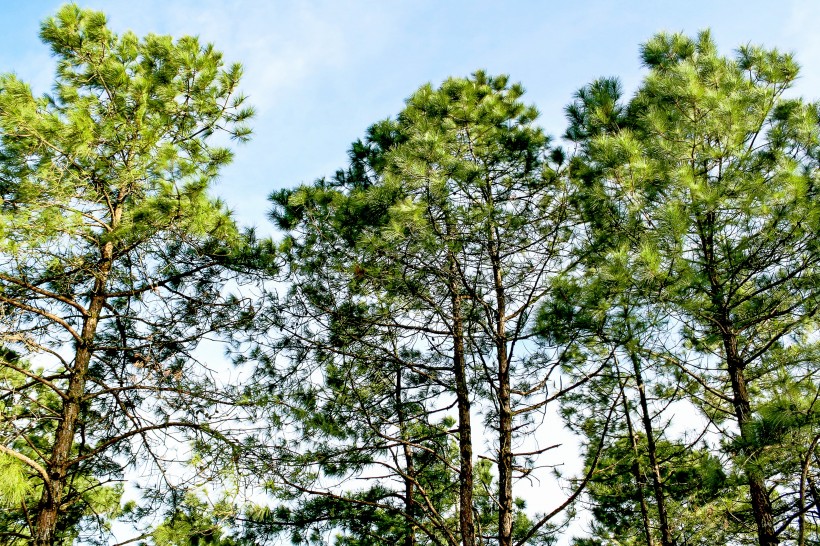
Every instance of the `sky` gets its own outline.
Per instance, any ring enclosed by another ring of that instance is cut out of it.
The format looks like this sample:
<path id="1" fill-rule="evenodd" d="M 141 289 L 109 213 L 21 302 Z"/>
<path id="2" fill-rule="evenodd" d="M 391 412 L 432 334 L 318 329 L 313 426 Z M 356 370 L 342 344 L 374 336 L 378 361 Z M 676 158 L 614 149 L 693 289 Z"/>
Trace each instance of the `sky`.
<path id="1" fill-rule="evenodd" d="M 812 1 L 615 1 L 397 1 L 127 0 L 91 0 L 80 5 L 106 12 L 113 30 L 178 35 L 193 34 L 217 47 L 229 62 L 241 62 L 245 68 L 242 88 L 259 112 L 253 122 L 253 141 L 236 149 L 234 163 L 224 171 L 214 192 L 229 204 L 241 224 L 256 226 L 263 235 L 274 231 L 265 216 L 270 206 L 265 197 L 274 189 L 295 186 L 333 173 L 345 165 L 347 148 L 374 122 L 398 114 L 406 97 L 427 81 L 437 85 L 450 76 L 466 76 L 481 68 L 491 74 L 506 74 L 526 87 L 525 101 L 537 106 L 542 115 L 539 122 L 549 134 L 559 136 L 565 129 L 563 109 L 577 89 L 601 76 L 619 76 L 629 95 L 645 75 L 639 60 L 639 45 L 659 31 L 681 31 L 691 35 L 709 27 L 722 52 L 729 54 L 740 45 L 751 43 L 793 52 L 803 69 L 795 92 L 813 100 L 820 97 L 820 33 L 815 32 L 820 16 L 820 2 Z M 38 38 L 40 20 L 56 12 L 62 1 L 2 1 L 3 12 L 0 24 L 0 72 L 15 72 L 38 92 L 48 92 L 53 78 L 53 63 L 48 50 Z"/>
<path id="2" fill-rule="evenodd" d="M 559 136 L 565 129 L 563 109 L 577 89 L 601 76 L 619 76 L 628 95 L 636 89 L 645 73 L 639 61 L 639 46 L 658 31 L 680 31 L 692 35 L 708 27 L 722 52 L 729 55 L 740 44 L 759 44 L 794 53 L 803 70 L 794 92 L 812 100 L 820 98 L 820 2 L 814 1 L 644 1 L 503 1 L 419 0 L 343 1 L 91 0 L 80 5 L 106 12 L 110 27 L 119 32 L 197 35 L 223 52 L 227 62 L 241 62 L 245 68 L 242 89 L 257 109 L 252 142 L 235 148 L 235 163 L 225 169 L 214 191 L 233 209 L 239 224 L 256 226 L 261 234 L 274 233 L 265 216 L 270 206 L 265 197 L 273 190 L 310 182 L 344 167 L 349 143 L 362 136 L 370 124 L 400 112 L 404 99 L 426 82 L 437 85 L 450 76 L 466 76 L 481 68 L 491 74 L 506 74 L 526 87 L 525 101 L 535 105 L 542 114 L 539 122 L 549 134 Z M 54 13 L 63 2 L 47 0 L 0 0 L 0 72 L 14 72 L 40 93 L 48 92 L 53 78 L 54 63 L 38 36 L 40 21 Z M 546 499 L 546 505 L 562 499 Z"/>

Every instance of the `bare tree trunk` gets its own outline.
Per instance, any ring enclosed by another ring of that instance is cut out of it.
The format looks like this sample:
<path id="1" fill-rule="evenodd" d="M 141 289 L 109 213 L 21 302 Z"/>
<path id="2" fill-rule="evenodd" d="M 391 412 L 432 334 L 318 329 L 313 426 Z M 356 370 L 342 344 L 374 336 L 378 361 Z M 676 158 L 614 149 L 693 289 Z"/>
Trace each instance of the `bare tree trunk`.
<path id="1" fill-rule="evenodd" d="M 498 343 L 498 377 L 499 387 L 498 392 L 499 414 L 499 446 L 498 463 L 499 485 L 499 546 L 512 546 L 513 497 L 512 490 L 513 460 L 512 447 L 512 421 L 511 396 L 509 363 L 506 352 L 506 343 Z"/>
<path id="2" fill-rule="evenodd" d="M 402 369 L 398 368 L 396 372 L 396 403 L 399 426 L 400 437 L 403 443 L 403 453 L 405 460 L 405 476 L 404 480 L 405 490 L 405 495 L 404 499 L 405 507 L 405 512 L 409 517 L 414 517 L 415 507 L 414 495 L 415 485 L 414 481 L 415 477 L 415 472 L 412 449 L 406 435 L 406 425 L 402 399 Z M 408 521 L 408 529 L 404 539 L 404 546 L 414 546 L 415 542 L 415 525 L 410 521 Z"/>
<path id="3" fill-rule="evenodd" d="M 66 396 L 61 409 L 61 413 L 50 458 L 47 465 L 50 481 L 50 488 L 47 483 L 42 494 L 35 522 L 33 541 L 34 546 L 52 546 L 56 540 L 56 530 L 69 468 L 69 463 L 82 400 L 85 393 L 86 377 L 92 353 L 92 345 L 104 299 L 100 289 L 104 281 L 98 278 L 95 287 L 96 294 L 93 298 L 81 334 L 82 340 L 77 347 Z"/>
<path id="4" fill-rule="evenodd" d="M 724 301 L 723 288 L 720 283 L 715 257 L 714 225 L 715 217 L 713 212 L 708 212 L 698 220 L 703 255 L 710 284 L 713 315 L 717 318 L 716 325 L 721 334 L 725 353 L 725 361 L 732 388 L 732 402 L 740 433 L 742 445 L 740 449 L 740 454 L 744 461 L 744 470 L 749 486 L 751 503 L 756 524 L 759 546 L 774 546 L 780 543 L 775 532 L 772 504 L 763 477 L 755 466 L 757 457 L 754 449 L 749 449 L 754 443 L 750 429 L 752 419 L 750 398 L 747 388 L 744 372 L 745 364 L 740 356 L 734 327 Z"/>
<path id="5" fill-rule="evenodd" d="M 733 394 L 733 404 L 740 431 L 742 444 L 741 452 L 746 462 L 744 472 L 748 481 L 753 512 L 757 527 L 759 546 L 775 546 L 780 542 L 775 532 L 772 504 L 763 477 L 755 467 L 757 457 L 753 448 L 748 447 L 755 442 L 751 435 L 750 426 L 752 420 L 750 398 L 747 390 L 742 361 L 738 355 L 736 338 L 728 333 L 723 335 L 726 354 L 727 370 L 730 376 Z"/>
<path id="6" fill-rule="evenodd" d="M 511 375 L 509 357 L 507 352 L 506 311 L 506 295 L 504 287 L 500 254 L 497 238 L 490 228 L 488 249 L 492 266 L 494 287 L 496 295 L 495 328 L 494 334 L 497 364 L 497 396 L 499 416 L 499 449 L 498 453 L 499 507 L 499 546 L 512 546 L 512 530 L 514 498 L 512 489 L 513 469 L 512 437 L 513 429 L 513 416 L 511 396 Z"/>
<path id="7" fill-rule="evenodd" d="M 451 286 L 451 295 L 453 310 L 453 365 L 455 378 L 458 416 L 459 474 L 459 512 L 460 528 L 463 546 L 475 546 L 475 525 L 473 515 L 473 490 L 474 486 L 473 467 L 473 455 L 469 391 L 467 384 L 463 324 L 460 300 L 457 291 L 457 286 L 454 282 Z"/>
<path id="8" fill-rule="evenodd" d="M 472 434 L 470 409 L 471 405 L 467 380 L 467 368 L 465 354 L 464 328 L 462 306 L 461 273 L 458 268 L 458 262 L 451 250 L 447 258 L 448 272 L 448 287 L 452 312 L 453 369 L 455 382 L 458 419 L 459 473 L 459 525 L 462 546 L 476 546 L 476 533 L 473 512 L 473 495 L 474 483 Z M 456 228 L 451 222 L 446 207 L 443 211 L 445 220 L 445 231 L 448 242 L 457 237 Z"/>

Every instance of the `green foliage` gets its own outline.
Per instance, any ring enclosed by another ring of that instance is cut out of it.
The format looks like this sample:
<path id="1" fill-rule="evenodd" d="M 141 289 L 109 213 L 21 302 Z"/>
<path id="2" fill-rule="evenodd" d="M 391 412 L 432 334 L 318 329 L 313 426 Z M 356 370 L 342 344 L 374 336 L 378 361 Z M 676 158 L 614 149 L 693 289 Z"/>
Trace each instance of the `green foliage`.
<path id="1" fill-rule="evenodd" d="M 662 464 L 660 470 L 676 535 L 679 541 L 689 544 L 709 544 L 719 536 L 726 536 L 726 530 L 733 526 L 733 515 L 725 501 L 738 495 L 736 481 L 726 475 L 721 461 L 706 448 L 696 448 L 663 440 L 658 442 L 657 453 Z M 592 533 L 607 544 L 645 544 L 638 493 L 632 472 L 634 457 L 630 439 L 621 436 L 613 439 L 607 447 L 598 463 L 599 471 L 595 473 L 588 487 L 589 506 L 594 518 Z M 646 453 L 645 438 L 640 438 L 640 468 L 651 468 Z M 653 496 L 648 481 L 643 484 L 642 494 L 649 500 Z M 706 512 L 710 514 L 707 521 L 698 521 Z M 652 520 L 656 522 L 657 514 L 651 514 Z"/>
<path id="2" fill-rule="evenodd" d="M 118 516 L 121 487 L 108 485 L 122 477 L 124 469 L 152 459 L 162 467 L 166 447 L 191 440 L 200 445 L 229 440 L 217 432 L 219 419 L 205 418 L 235 403 L 236 392 L 218 383 L 190 353 L 204 337 L 248 319 L 240 301 L 222 292 L 229 275 L 223 264 L 249 253 L 225 205 L 209 195 L 209 188 L 233 154 L 211 138 L 221 132 L 240 142 L 249 138 L 248 120 L 254 113 L 237 89 L 242 67 L 224 65 L 220 52 L 192 37 L 116 35 L 106 25 L 105 15 L 70 4 L 42 23 L 41 36 L 57 60 L 52 94 L 37 97 L 15 74 L 0 75 L 0 343 L 20 356 L 0 362 L 1 445 L 17 459 L 7 483 L 23 468 L 29 491 L 13 495 L 15 507 L 2 516 L 20 537 L 31 535 L 37 544 L 76 537 L 105 542 L 109 518 Z M 37 361 L 38 370 L 20 363 Z M 233 450 L 212 451 L 230 457 Z"/>
<path id="3" fill-rule="evenodd" d="M 187 494 L 179 506 L 174 506 L 165 521 L 153 529 L 147 542 L 140 542 L 144 546 L 240 546 L 246 543 L 241 540 L 225 535 L 225 530 L 230 527 L 237 510 L 227 501 L 223 500 L 212 504 L 193 494 Z"/>
<path id="4" fill-rule="evenodd" d="M 0 502 L 6 509 L 18 507 L 32 491 L 32 487 L 27 478 L 25 465 L 22 462 L 8 455 L 0 453 Z"/>
<path id="5" fill-rule="evenodd" d="M 568 111 L 570 122 L 568 136 L 579 143 L 580 153 L 570 165 L 579 189 L 575 202 L 589 220 L 590 253 L 600 257 L 585 286 L 604 286 L 614 280 L 631 294 L 636 316 L 660 317 L 651 345 L 641 342 L 634 349 L 672 366 L 665 374 L 675 380 L 720 436 L 731 475 L 742 475 L 749 488 L 748 498 L 730 494 L 726 506 L 739 521 L 755 522 L 760 544 L 774 544 L 776 531 L 784 539 L 794 535 L 799 508 L 794 466 L 787 473 L 768 456 L 797 450 L 801 454 L 811 442 L 791 436 L 805 424 L 807 414 L 785 409 L 780 384 L 815 393 L 811 368 L 803 354 L 814 352 L 809 341 L 817 332 L 818 277 L 816 180 L 818 141 L 818 107 L 784 95 L 799 73 L 792 56 L 754 46 L 741 47 L 734 58 L 721 57 L 707 31 L 694 38 L 660 33 L 642 46 L 642 58 L 649 72 L 634 98 L 623 106 L 617 84 L 605 79 L 584 88 Z M 577 310 L 557 308 L 541 320 L 543 329 L 562 331 L 560 312 L 583 319 Z M 614 335 L 601 321 L 578 324 Z M 740 527 L 732 540 L 752 540 Z"/>
<path id="6" fill-rule="evenodd" d="M 468 433 L 470 403 L 486 405 L 488 424 L 501 421 L 496 392 L 536 381 L 551 370 L 549 359 L 535 343 L 522 343 L 529 335 L 531 311 L 543 294 L 554 271 L 560 269 L 570 231 L 563 223 L 565 208 L 563 179 L 550 161 L 549 140 L 535 123 L 537 109 L 522 102 L 522 86 L 479 72 L 468 78 L 450 78 L 437 88 L 426 84 L 413 94 L 398 117 L 377 123 L 351 148 L 349 166 L 331 178 L 272 194 L 273 219 L 286 233 L 280 247 L 290 289 L 286 299 L 271 298 L 262 332 L 274 327 L 284 333 L 271 345 L 288 357 L 289 365 L 270 355 L 262 357 L 267 381 L 293 405 L 284 413 L 296 419 L 300 445 L 283 445 L 284 457 L 308 497 L 304 510 L 329 505 L 340 515 L 342 502 L 367 510 L 331 484 L 348 476 L 386 475 L 402 487 L 393 493 L 400 507 L 380 497 L 375 527 L 356 531 L 361 537 L 395 517 L 404 518 L 404 538 L 412 527 L 415 540 L 451 544 L 461 541 L 464 510 L 481 512 L 487 535 L 503 533 L 497 519 L 515 511 L 515 536 L 545 535 L 550 526 L 533 530 L 509 496 L 500 512 L 495 507 L 503 485 L 497 480 L 474 492 L 468 476 L 474 461 L 457 458 L 463 443 L 474 449 Z M 537 388 L 513 402 L 522 405 L 516 434 L 527 435 L 529 405 L 546 396 Z M 451 414 L 456 424 L 431 446 L 429 434 L 440 427 L 432 417 L 439 413 Z M 338 540 L 353 540 L 350 524 L 342 515 L 326 517 L 350 532 Z M 507 419 L 498 440 L 508 442 L 514 433 Z M 483 504 L 462 508 L 459 492 Z M 503 366 L 501 378 L 483 367 Z M 511 465 L 512 454 L 505 450 L 504 465 Z M 369 494 L 377 489 L 355 490 L 350 494 Z M 462 362 L 454 356 L 459 350 L 467 355 Z M 504 358 L 512 364 L 489 364 Z"/>
<path id="7" fill-rule="evenodd" d="M 224 238 L 234 229 L 222 204 L 206 196 L 208 184 L 231 158 L 230 149 L 205 145 L 206 138 L 224 124 L 234 139 L 246 140 L 250 132 L 245 122 L 254 113 L 235 91 L 242 71 L 238 64 L 224 70 L 220 53 L 189 36 L 174 42 L 170 37 L 150 35 L 141 40 L 130 32 L 118 37 L 105 27 L 105 16 L 69 5 L 42 25 L 41 36 L 59 59 L 54 96 L 34 97 L 27 85 L 9 73 L 0 79 L 0 105 L 3 140 L 2 169 L 8 177 L 4 192 L 3 237 L 8 245 L 41 246 L 55 236 L 96 236 L 125 245 L 139 243 L 157 232 L 171 228 L 196 236 L 211 235 Z M 91 203 L 111 201 L 114 192 L 122 203 L 123 215 L 115 228 L 103 236 L 82 207 L 66 208 L 66 199 L 78 198 Z"/>
<path id="8" fill-rule="evenodd" d="M 7 418 L 0 422 L 0 437 L 16 456 L 0 452 L 0 527 L 6 535 L 0 534 L 4 542 L 13 545 L 29 544 L 25 538 L 28 525 L 27 513 L 34 512 L 44 488 L 32 474 L 32 468 L 17 456 L 38 462 L 39 450 L 47 448 L 49 440 L 54 434 L 54 423 L 45 418 L 59 406 L 53 392 L 44 388 L 26 390 L 27 376 L 7 366 L 14 365 L 16 369 L 29 373 L 43 373 L 21 362 L 15 352 L 0 350 L 7 367 L 0 368 L 0 388 L 5 392 L 25 392 L 27 404 L 20 404 L 5 396 L 0 402 L 0 413 Z M 90 538 L 109 528 L 106 520 L 121 514 L 120 501 L 123 491 L 122 485 L 106 483 L 91 475 L 88 466 L 81 466 L 72 476 L 66 495 L 72 502 L 63 515 L 58 527 L 58 544 L 70 544 L 89 530 Z M 26 419 L 29 425 L 23 438 L 17 424 Z M 18 436 L 16 440 L 8 441 L 14 435 Z M 94 519 L 99 523 L 95 529 Z"/>
<path id="9" fill-rule="evenodd" d="M 739 48 L 733 58 L 720 55 L 710 35 L 657 34 L 640 48 L 647 75 L 633 98 L 624 101 L 618 79 L 602 78 L 579 90 L 566 110 L 575 155 L 551 145 L 520 85 L 482 72 L 419 88 L 396 117 L 376 123 L 350 148 L 348 164 L 329 178 L 271 194 L 272 220 L 285 233 L 278 244 L 240 233 L 225 205 L 208 192 L 233 153 L 217 136 L 246 141 L 253 112 L 237 89 L 242 70 L 196 38 L 112 33 L 103 14 L 68 5 L 42 24 L 41 37 L 58 61 L 53 91 L 38 97 L 14 74 L 0 75 L 0 539 L 9 544 L 105 543 L 114 520 L 129 520 L 146 532 L 140 543 L 152 546 L 238 546 L 288 538 L 294 544 L 381 545 L 552 544 L 560 528 L 512 494 L 514 478 L 539 476 L 551 449 L 515 454 L 552 426 L 540 418 L 557 401 L 566 426 L 581 436 L 586 467 L 563 510 L 587 503 L 592 514 L 591 537 L 575 538 L 575 545 L 817 543 L 820 496 L 820 417 L 816 376 L 820 272 L 818 178 L 820 107 L 787 94 L 799 71 L 791 55 L 750 45 Z M 233 332 L 252 346 L 236 360 L 259 362 L 253 383 L 242 389 L 220 383 L 195 355 L 201 341 Z M 241 530 L 231 501 L 210 502 L 186 491 L 190 485 L 221 484 L 247 469 L 265 482 L 277 505 L 246 508 Z M 165 482 L 143 490 L 144 498 L 122 505 L 125 470 L 148 466 Z M 261 276 L 262 312 L 227 291 L 245 272 Z M 705 421 L 694 442 L 674 432 L 680 407 Z M 493 435 L 485 453 L 469 434 L 475 413 Z M 175 485 L 167 468 L 188 462 L 192 472 Z M 272 425 L 257 438 L 242 429 L 265 419 Z M 270 280 L 287 283 L 282 295 L 272 292 Z M 162 509 L 164 519 L 153 527 L 146 521 Z M 184 445 L 188 461 L 173 452 Z"/>

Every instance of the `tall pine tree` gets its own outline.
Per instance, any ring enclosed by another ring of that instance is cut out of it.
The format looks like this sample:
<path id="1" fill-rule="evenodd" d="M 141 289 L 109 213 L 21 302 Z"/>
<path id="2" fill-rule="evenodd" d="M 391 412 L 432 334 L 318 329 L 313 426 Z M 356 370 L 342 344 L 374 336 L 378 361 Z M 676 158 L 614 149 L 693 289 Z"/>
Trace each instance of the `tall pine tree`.
<path id="1" fill-rule="evenodd" d="M 602 109 L 585 111 L 599 122 L 582 124 L 574 136 L 582 143 L 577 172 L 593 226 L 612 244 L 602 246 L 603 260 L 630 256 L 632 283 L 649 294 L 646 301 L 665 317 L 675 333 L 657 357 L 673 363 L 699 390 L 689 398 L 713 421 L 748 489 L 747 509 L 740 508 L 734 515 L 749 522 L 760 545 L 775 545 L 796 519 L 791 486 L 782 482 L 770 455 L 789 446 L 764 443 L 756 432 L 763 411 L 776 397 L 777 376 L 787 375 L 811 391 L 812 364 L 803 356 L 815 336 L 818 305 L 818 230 L 817 181 L 818 111 L 816 105 L 785 97 L 799 71 L 791 55 L 749 46 L 740 48 L 734 59 L 719 55 L 708 31 L 692 39 L 682 35 L 659 34 L 642 47 L 642 57 L 650 72 L 629 105 L 614 108 L 627 117 L 614 125 Z M 583 108 L 569 111 L 582 120 Z"/>
<path id="2" fill-rule="evenodd" d="M 154 462 L 164 480 L 173 483 L 164 471 L 176 443 L 194 441 L 194 450 L 204 457 L 210 443 L 230 440 L 219 432 L 220 408 L 233 402 L 231 393 L 221 391 L 191 352 L 205 336 L 242 318 L 242 307 L 222 293 L 227 276 L 221 264 L 239 241 L 236 229 L 224 205 L 208 195 L 209 186 L 232 157 L 230 150 L 210 143 L 218 132 L 243 141 L 250 133 L 244 122 L 252 115 L 237 87 L 241 71 L 239 65 L 225 67 L 219 52 L 191 37 L 116 35 L 108 28 L 103 14 L 68 5 L 42 24 L 41 37 L 57 59 L 53 93 L 39 97 L 13 74 L 0 78 L 0 343 L 35 364 L 27 368 L 14 359 L 0 360 L 0 387 L 5 402 L 29 409 L 3 415 L 0 444 L 3 453 L 21 465 L 40 498 L 36 505 L 19 505 L 22 524 L 16 535 L 38 546 L 59 543 L 64 518 L 88 493 L 86 489 L 120 477 L 125 466 Z"/>
<path id="3" fill-rule="evenodd" d="M 493 541 L 506 545 L 544 537 L 549 517 L 523 524 L 513 492 L 515 477 L 530 474 L 549 448 L 535 446 L 516 453 L 515 443 L 533 439 L 542 411 L 561 390 L 551 391 L 561 360 L 532 340 L 533 315 L 555 274 L 566 266 L 572 230 L 567 215 L 564 180 L 553 161 L 548 139 L 534 124 L 538 112 L 520 101 L 524 89 L 504 78 L 478 73 L 471 78 L 446 80 L 438 89 L 427 84 L 411 96 L 399 117 L 372 126 L 367 140 L 353 145 L 350 165 L 333 179 L 274 194 L 276 221 L 289 232 L 283 243 L 294 285 L 269 314 L 272 325 L 287 332 L 275 348 L 285 349 L 300 373 L 298 383 L 311 392 L 298 412 L 310 416 L 318 400 L 335 407 L 340 400 L 330 382 L 345 382 L 338 392 L 377 391 L 371 380 L 389 375 L 404 385 L 404 404 L 396 405 L 379 395 L 377 408 L 358 415 L 378 418 L 382 439 L 422 450 L 421 438 L 401 438 L 401 419 L 423 420 L 413 431 L 426 431 L 432 424 L 425 415 L 442 415 L 454 409 L 454 441 L 458 447 L 456 524 L 441 516 L 442 543 L 472 546 L 485 532 L 477 528 L 474 466 L 477 453 L 471 422 L 477 410 L 482 411 L 494 446 L 487 455 L 498 475 L 490 495 L 494 509 Z M 418 491 L 414 501 L 429 518 L 439 509 Z M 390 470 L 397 477 L 409 471 L 409 459 Z M 286 373 L 273 372 L 277 380 L 297 377 L 296 371 L 286 367 Z M 386 467 L 374 459 L 367 464 Z"/>

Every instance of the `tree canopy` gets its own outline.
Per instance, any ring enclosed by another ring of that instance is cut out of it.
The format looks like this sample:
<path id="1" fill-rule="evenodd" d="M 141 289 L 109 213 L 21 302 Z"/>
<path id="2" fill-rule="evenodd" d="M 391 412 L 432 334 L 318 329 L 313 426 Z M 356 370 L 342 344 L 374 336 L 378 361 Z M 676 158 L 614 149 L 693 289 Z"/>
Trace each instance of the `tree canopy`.
<path id="1" fill-rule="evenodd" d="M 791 55 L 749 44 L 724 57 L 709 35 L 656 34 L 639 48 L 647 75 L 630 97 L 615 76 L 590 82 L 569 99 L 563 137 L 549 138 L 519 83 L 481 71 L 418 88 L 395 116 L 375 123 L 350 148 L 347 162 L 329 177 L 272 192 L 270 217 L 279 234 L 268 240 L 240 227 L 212 189 L 233 154 L 229 144 L 247 141 L 254 112 L 238 88 L 243 69 L 197 38 L 112 33 L 103 14 L 67 4 L 40 26 L 57 64 L 51 93 L 38 96 L 14 74 L 0 75 L 0 542 L 13 545 L 108 544 L 121 526 L 133 529 L 122 544 L 179 545 L 309 544 L 435 546 L 796 544 L 820 544 L 820 424 L 818 371 L 820 106 L 790 93 L 800 70 Z M 244 367 L 235 382 L 229 360 Z M 559 445 L 572 433 L 578 448 Z"/>
<path id="2" fill-rule="evenodd" d="M 6 483 L 8 509 L 3 541 L 38 544 L 68 543 L 88 522 L 120 511 L 118 499 L 126 467 L 153 465 L 167 487 L 173 487 L 166 468 L 189 441 L 195 453 L 209 453 L 214 442 L 230 442 L 231 431 L 220 432 L 218 410 L 235 403 L 235 394 L 219 385 L 193 352 L 202 339 L 241 320 L 243 307 L 222 290 L 230 275 L 223 265 L 239 243 L 239 233 L 223 204 L 207 194 L 209 187 L 232 152 L 209 141 L 220 131 L 242 141 L 250 134 L 245 122 L 253 113 L 237 90 L 240 65 L 224 67 L 220 53 L 195 39 L 111 33 L 103 14 L 68 5 L 42 23 L 41 36 L 58 61 L 52 94 L 35 97 L 29 86 L 10 73 L 0 77 L 0 323 L 3 419 L 0 425 L 2 456 L 12 482 L 23 476 L 23 484 Z M 103 542 L 105 525 L 89 532 Z"/>

